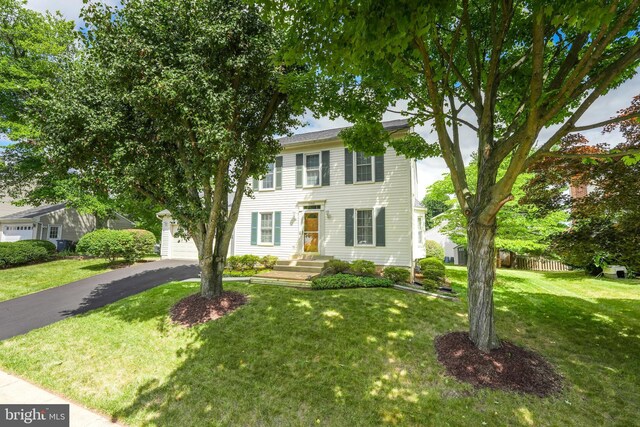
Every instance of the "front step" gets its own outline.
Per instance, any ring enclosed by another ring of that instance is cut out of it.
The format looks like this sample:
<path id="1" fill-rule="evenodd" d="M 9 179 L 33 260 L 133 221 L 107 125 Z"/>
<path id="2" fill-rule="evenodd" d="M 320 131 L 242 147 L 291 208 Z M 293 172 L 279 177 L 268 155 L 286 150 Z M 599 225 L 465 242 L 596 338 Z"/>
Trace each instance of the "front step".
<path id="1" fill-rule="evenodd" d="M 323 271 L 330 258 L 331 257 L 324 257 L 328 259 L 303 259 L 281 260 L 277 262 L 273 269 L 274 271 L 291 272 L 301 272 L 319 274 Z"/>
<path id="2" fill-rule="evenodd" d="M 268 285 L 282 286 L 286 287 L 303 288 L 310 288 L 311 286 L 310 281 L 306 281 L 283 279 L 276 279 L 257 277 L 253 277 L 250 282 L 251 284 Z"/>
<path id="3" fill-rule="evenodd" d="M 334 257 L 332 256 L 325 256 L 315 255 L 309 254 L 300 253 L 292 255 L 292 260 L 309 260 L 328 261 L 334 259 Z"/>
<path id="4" fill-rule="evenodd" d="M 310 273 L 319 274 L 323 271 L 324 267 L 322 266 L 308 266 L 286 265 L 277 265 L 273 267 L 273 271 L 294 272 L 303 272 Z"/>
<path id="5" fill-rule="evenodd" d="M 276 266 L 291 266 L 312 267 L 319 267 L 324 268 L 327 262 L 323 260 L 297 260 L 281 260 L 277 261 Z"/>

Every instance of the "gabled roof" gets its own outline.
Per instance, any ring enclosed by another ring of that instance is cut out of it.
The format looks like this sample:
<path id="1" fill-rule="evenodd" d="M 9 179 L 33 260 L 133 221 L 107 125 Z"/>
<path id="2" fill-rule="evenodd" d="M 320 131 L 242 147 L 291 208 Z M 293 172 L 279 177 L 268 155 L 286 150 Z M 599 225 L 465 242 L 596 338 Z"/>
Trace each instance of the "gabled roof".
<path id="1" fill-rule="evenodd" d="M 64 202 L 59 204 L 51 205 L 45 205 L 31 208 L 9 214 L 10 215 L 0 217 L 0 219 L 28 219 L 33 218 L 63 209 L 67 206 Z"/>
<path id="2" fill-rule="evenodd" d="M 351 126 L 331 129 L 297 134 L 290 137 L 285 137 L 278 140 L 283 147 L 313 142 L 327 141 L 337 139 L 340 132 L 345 129 L 349 128 Z M 411 128 L 407 120 L 403 119 L 382 122 L 383 128 L 389 132 Z"/>

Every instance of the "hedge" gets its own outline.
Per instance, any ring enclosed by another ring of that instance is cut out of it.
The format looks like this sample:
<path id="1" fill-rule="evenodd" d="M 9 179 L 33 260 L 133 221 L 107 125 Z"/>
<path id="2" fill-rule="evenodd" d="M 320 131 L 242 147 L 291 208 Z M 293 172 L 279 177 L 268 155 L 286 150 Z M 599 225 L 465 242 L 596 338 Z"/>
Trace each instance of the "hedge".
<path id="1" fill-rule="evenodd" d="M 151 232 L 144 230 L 117 230 L 101 229 L 85 234 L 79 241 L 76 248 L 76 252 L 107 259 L 112 262 L 119 258 L 123 258 L 128 262 L 134 262 L 149 254 L 153 253 L 155 242 L 155 237 Z"/>
<path id="2" fill-rule="evenodd" d="M 418 262 L 422 274 L 424 278 L 433 281 L 440 283 L 444 281 L 446 272 L 444 262 L 437 258 L 432 257 L 428 258 L 424 258 Z"/>
<path id="3" fill-rule="evenodd" d="M 388 279 L 393 281 L 395 283 L 405 283 L 409 282 L 410 278 L 410 271 L 405 268 L 399 267 L 386 267 L 383 272 L 383 276 Z"/>
<path id="4" fill-rule="evenodd" d="M 311 288 L 315 290 L 328 289 L 362 288 L 385 287 L 393 287 L 394 283 L 391 279 L 376 277 L 357 276 L 346 274 L 337 274 L 332 276 L 318 277 L 312 280 Z"/>
<path id="5" fill-rule="evenodd" d="M 55 245 L 49 241 L 33 240 L 25 240 L 16 242 L 6 242 L 0 243 L 0 268 L 7 268 L 34 262 L 44 261 L 50 258 L 51 255 L 55 253 L 56 249 Z"/>

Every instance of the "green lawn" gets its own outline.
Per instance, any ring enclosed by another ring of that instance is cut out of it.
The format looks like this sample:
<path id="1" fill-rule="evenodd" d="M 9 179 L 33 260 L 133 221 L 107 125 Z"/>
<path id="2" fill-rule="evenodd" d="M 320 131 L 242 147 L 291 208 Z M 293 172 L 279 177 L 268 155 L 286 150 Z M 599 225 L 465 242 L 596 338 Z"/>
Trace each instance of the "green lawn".
<path id="1" fill-rule="evenodd" d="M 85 260 L 71 259 L 63 259 L 49 262 L 0 270 L 0 301 L 8 300 L 46 289 L 62 285 L 91 276 L 110 271 L 109 265 L 104 260 L 92 259 Z"/>
<path id="2" fill-rule="evenodd" d="M 193 426 L 218 425 L 290 425 L 371 426 L 385 423 L 407 425 L 636 425 L 640 414 L 640 284 L 631 281 L 619 282 L 588 279 L 577 273 L 500 272 L 496 289 L 497 327 L 502 336 L 543 353 L 566 378 L 567 389 L 560 395 L 546 399 L 497 391 L 476 390 L 447 376 L 434 355 L 433 338 L 439 334 L 466 328 L 466 305 L 388 289 L 365 289 L 330 291 L 312 291 L 244 284 L 229 284 L 225 287 L 249 294 L 250 303 L 229 316 L 191 330 L 169 324 L 166 311 L 175 301 L 197 290 L 195 283 L 171 283 L 90 313 L 58 323 L 0 344 L 0 366 L 130 425 Z M 465 269 L 448 268 L 455 289 L 464 292 Z"/>

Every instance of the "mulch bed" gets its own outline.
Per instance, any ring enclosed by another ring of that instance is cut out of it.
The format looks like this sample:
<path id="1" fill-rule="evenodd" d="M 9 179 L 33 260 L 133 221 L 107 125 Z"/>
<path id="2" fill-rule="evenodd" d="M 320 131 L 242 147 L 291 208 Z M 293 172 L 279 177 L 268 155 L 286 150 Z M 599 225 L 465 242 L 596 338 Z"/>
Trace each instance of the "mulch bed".
<path id="1" fill-rule="evenodd" d="M 221 296 L 211 299 L 205 298 L 198 294 L 191 295 L 181 300 L 172 307 L 170 311 L 171 320 L 186 327 L 190 327 L 216 319 L 236 310 L 247 302 L 247 296 L 239 292 L 225 291 Z"/>
<path id="2" fill-rule="evenodd" d="M 435 343 L 438 359 L 446 368 L 448 373 L 461 381 L 469 383 L 479 388 L 489 388 L 531 394 L 543 397 L 562 391 L 562 378 L 548 362 L 541 356 L 507 341 L 502 341 L 501 348 L 484 353 L 477 349 L 466 332 L 453 332 L 436 338 Z"/>

